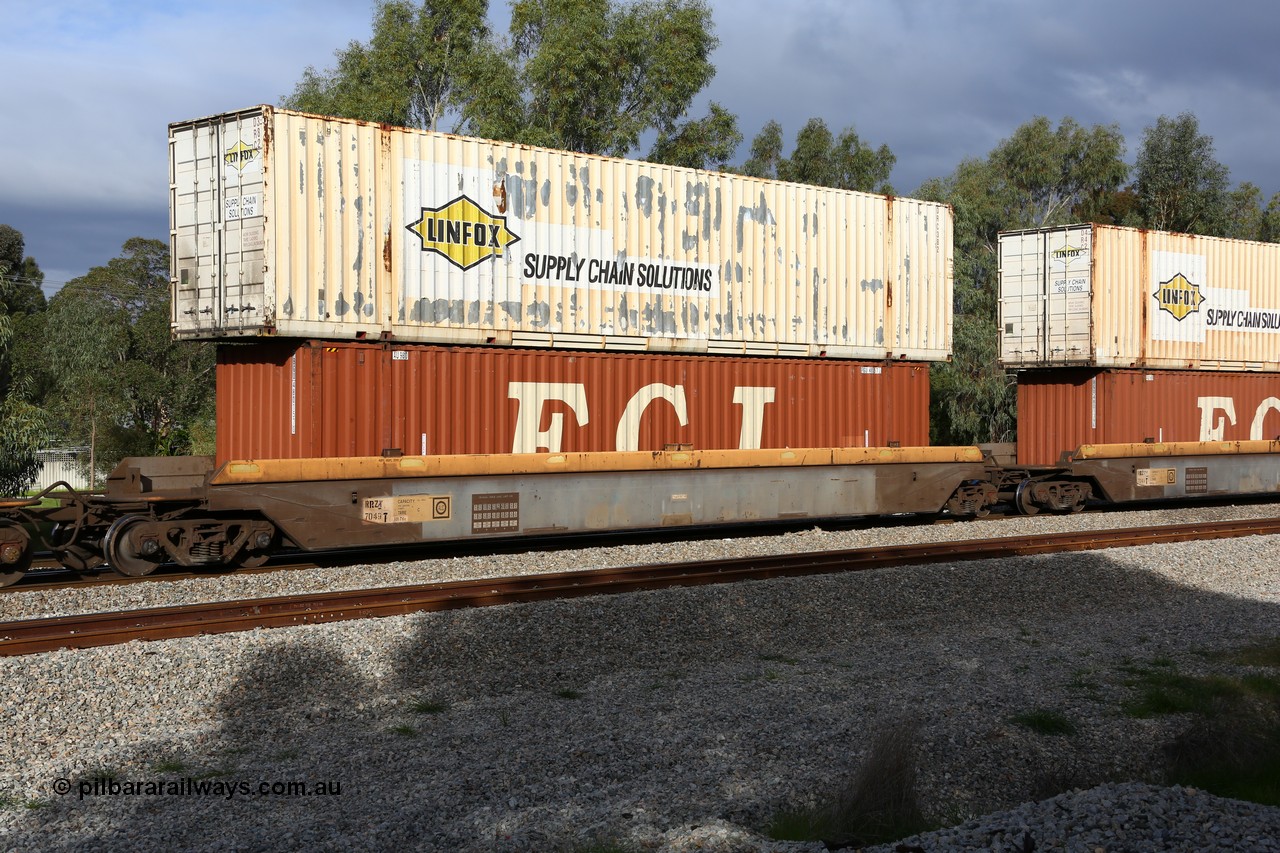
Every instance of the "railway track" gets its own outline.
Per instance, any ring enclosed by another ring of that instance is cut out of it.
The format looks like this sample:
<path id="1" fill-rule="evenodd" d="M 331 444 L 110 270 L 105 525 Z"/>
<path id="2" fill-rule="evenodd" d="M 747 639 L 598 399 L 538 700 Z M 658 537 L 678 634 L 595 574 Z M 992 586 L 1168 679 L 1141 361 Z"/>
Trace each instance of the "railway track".
<path id="1" fill-rule="evenodd" d="M 444 610 L 637 591 L 913 565 L 974 560 L 1280 533 L 1280 519 L 1252 519 L 1154 528 L 1129 528 L 872 548 L 570 572 L 200 604 L 0 623 L 0 656 L 24 655 L 64 648 L 86 648 L 142 640 L 153 640 Z"/>

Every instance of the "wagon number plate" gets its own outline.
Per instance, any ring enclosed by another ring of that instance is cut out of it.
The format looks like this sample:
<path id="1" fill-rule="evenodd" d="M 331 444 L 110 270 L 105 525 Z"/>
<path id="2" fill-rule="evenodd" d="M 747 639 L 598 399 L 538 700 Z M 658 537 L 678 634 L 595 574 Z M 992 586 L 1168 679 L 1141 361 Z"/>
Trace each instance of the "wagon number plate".
<path id="1" fill-rule="evenodd" d="M 452 514 L 452 495 L 403 495 L 365 498 L 362 505 L 363 521 L 367 523 L 391 524 L 400 523 L 416 523 L 451 520 Z"/>
<path id="2" fill-rule="evenodd" d="M 1136 470 L 1137 486 L 1158 486 L 1177 485 L 1176 469 L 1170 468 L 1150 468 Z"/>

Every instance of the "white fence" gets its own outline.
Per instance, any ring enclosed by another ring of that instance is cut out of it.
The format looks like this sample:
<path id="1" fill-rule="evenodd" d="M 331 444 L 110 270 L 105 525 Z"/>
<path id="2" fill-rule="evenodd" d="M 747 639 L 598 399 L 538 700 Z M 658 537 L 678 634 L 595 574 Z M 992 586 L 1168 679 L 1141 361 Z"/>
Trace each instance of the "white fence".
<path id="1" fill-rule="evenodd" d="M 42 490 L 59 481 L 64 481 L 77 490 L 86 490 L 90 487 L 87 472 L 87 463 L 89 455 L 89 447 L 58 447 L 38 451 L 36 455 L 42 464 L 32 489 Z"/>

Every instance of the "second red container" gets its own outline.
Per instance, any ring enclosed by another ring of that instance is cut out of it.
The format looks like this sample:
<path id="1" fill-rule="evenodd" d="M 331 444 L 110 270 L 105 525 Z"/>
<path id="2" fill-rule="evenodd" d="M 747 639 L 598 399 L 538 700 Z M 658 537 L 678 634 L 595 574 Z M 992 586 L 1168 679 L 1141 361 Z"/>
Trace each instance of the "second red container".
<path id="1" fill-rule="evenodd" d="M 660 450 L 675 444 L 701 449 L 851 446 L 928 445 L 929 375 L 927 365 L 889 362 L 608 353 L 306 341 L 274 341 L 260 344 L 221 346 L 217 362 L 217 459 L 334 457 L 372 455 L 397 451 L 406 455 L 637 450 Z"/>

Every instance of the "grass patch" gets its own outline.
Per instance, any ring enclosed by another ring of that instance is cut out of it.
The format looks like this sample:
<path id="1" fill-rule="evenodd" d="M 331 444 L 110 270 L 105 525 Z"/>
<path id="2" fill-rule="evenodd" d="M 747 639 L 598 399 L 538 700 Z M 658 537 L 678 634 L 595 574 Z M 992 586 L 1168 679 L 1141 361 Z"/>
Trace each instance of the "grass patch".
<path id="1" fill-rule="evenodd" d="M 1198 716 L 1187 729 L 1165 748 L 1170 782 L 1201 788 L 1217 795 L 1280 807 L 1280 704 L 1274 695 L 1263 698 L 1253 694 L 1220 700 L 1208 715 Z"/>
<path id="2" fill-rule="evenodd" d="M 1229 659 L 1238 664 L 1245 666 L 1249 666 L 1280 669 L 1280 637 L 1272 640 L 1262 643 L 1231 653 Z"/>
<path id="3" fill-rule="evenodd" d="M 560 688 L 555 691 L 554 694 L 557 698 L 568 700 L 575 700 L 581 698 L 582 694 L 576 690 L 568 688 Z"/>
<path id="4" fill-rule="evenodd" d="M 412 712 L 422 714 L 440 714 L 447 710 L 448 706 L 444 703 L 435 701 L 425 700 L 415 700 L 409 707 Z"/>
<path id="5" fill-rule="evenodd" d="M 892 841 L 937 827 L 924 819 L 917 795 L 914 756 L 917 727 L 914 723 L 900 723 L 881 732 L 874 740 L 867 757 L 847 785 L 830 798 L 812 807 L 784 810 L 775 815 L 765 831 L 773 839 L 790 841 L 821 841 L 831 848 L 861 846 Z"/>
<path id="6" fill-rule="evenodd" d="M 757 658 L 763 662 L 771 662 L 784 663 L 790 665 L 795 665 L 799 663 L 799 659 L 776 654 L 760 654 Z"/>
<path id="7" fill-rule="evenodd" d="M 1280 807 L 1280 638 L 1239 650 L 1210 656 L 1229 665 L 1255 670 L 1237 675 L 1188 676 L 1171 669 L 1140 671 L 1129 684 L 1137 690 L 1137 697 L 1124 708 L 1134 717 L 1149 717 L 1164 714 L 1190 714 L 1192 718 L 1187 728 L 1165 747 L 1168 782 L 1200 788 L 1216 795 Z"/>
<path id="8" fill-rule="evenodd" d="M 1101 702 L 1104 696 L 1104 692 L 1099 670 L 1091 668 L 1079 669 L 1074 672 L 1068 684 L 1076 693 L 1094 702 Z"/>
<path id="9" fill-rule="evenodd" d="M 152 772 L 159 773 L 178 773 L 185 770 L 185 766 L 182 762 L 172 759 L 157 761 L 151 767 Z"/>
<path id="10" fill-rule="evenodd" d="M 34 810 L 47 807 L 49 804 L 46 800 L 32 799 L 25 799 L 6 794 L 0 794 L 0 811 L 21 809 Z"/>
<path id="11" fill-rule="evenodd" d="M 391 727 L 390 732 L 406 737 L 416 737 L 418 733 L 415 727 L 405 724 L 402 724 Z"/>
<path id="12" fill-rule="evenodd" d="M 1077 730 L 1076 724 L 1063 714 L 1057 711 L 1046 709 L 1038 709 L 1017 714 L 1010 718 L 1012 722 L 1038 734 L 1054 736 L 1074 735 Z"/>
<path id="13" fill-rule="evenodd" d="M 1210 714 L 1222 701 L 1240 697 L 1244 689 L 1239 680 L 1221 676 L 1192 677 L 1169 671 L 1139 670 L 1136 678 L 1129 681 L 1127 685 L 1138 688 L 1138 697 L 1124 704 L 1124 711 L 1135 718 L 1149 718 L 1160 715 L 1184 713 Z"/>

